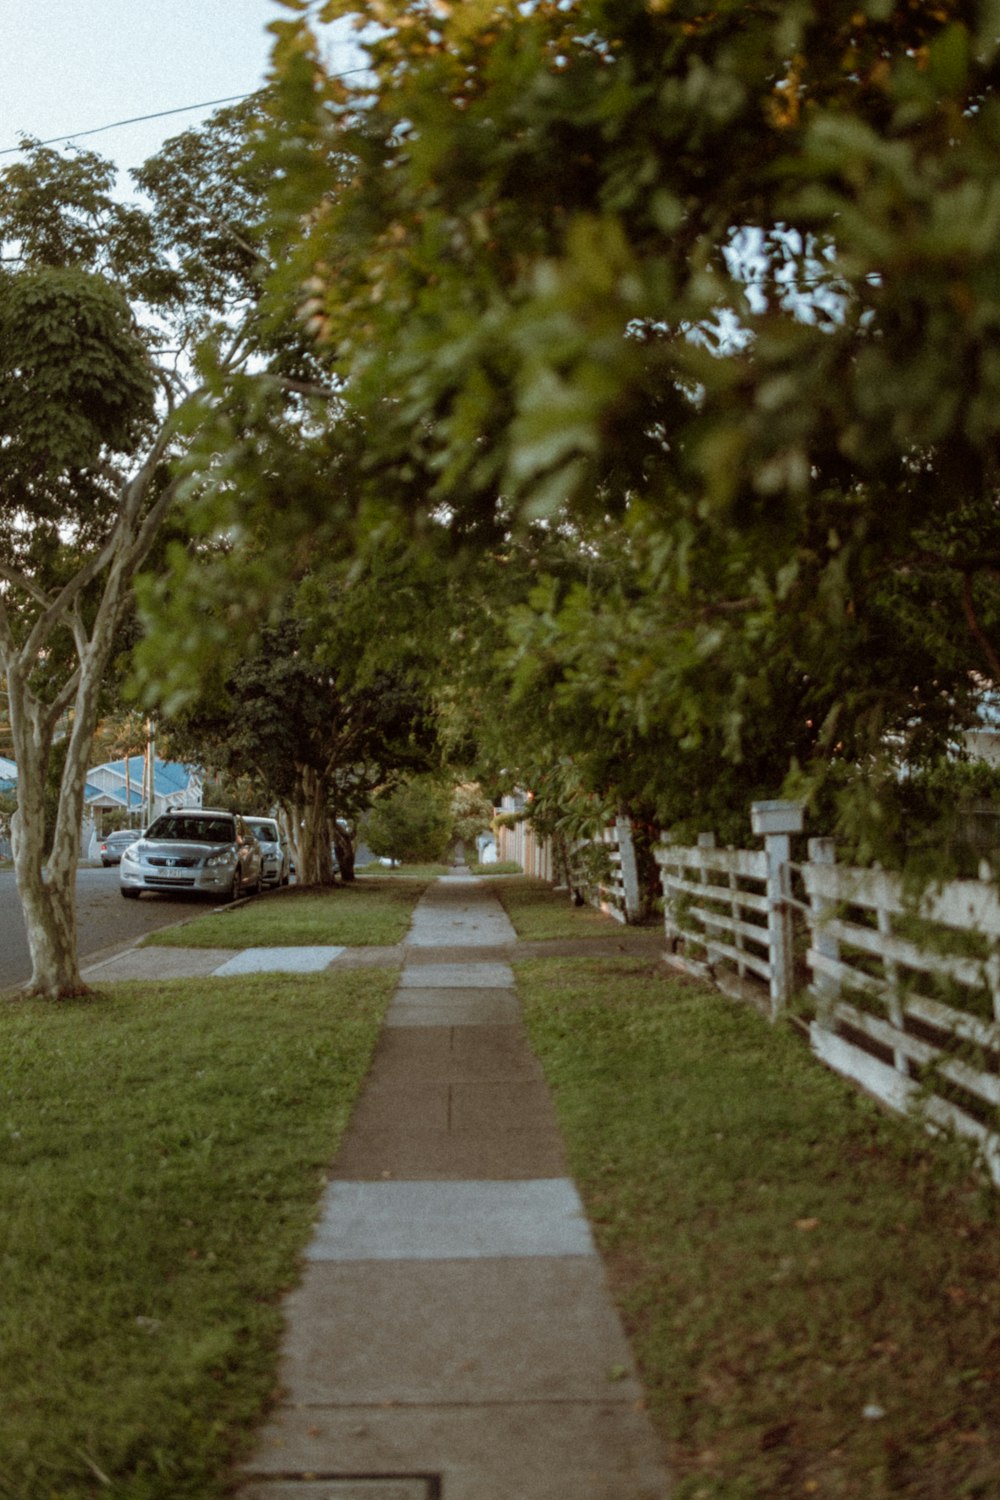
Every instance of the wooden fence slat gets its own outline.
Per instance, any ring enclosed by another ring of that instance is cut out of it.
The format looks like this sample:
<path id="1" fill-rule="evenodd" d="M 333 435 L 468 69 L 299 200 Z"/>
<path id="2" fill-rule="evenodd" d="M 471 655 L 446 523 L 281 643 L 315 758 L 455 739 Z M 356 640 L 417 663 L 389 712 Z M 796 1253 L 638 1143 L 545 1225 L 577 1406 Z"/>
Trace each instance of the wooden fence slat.
<path id="1" fill-rule="evenodd" d="M 895 934 L 883 934 L 874 929 L 859 926 L 841 918 L 831 918 L 824 925 L 824 930 L 842 943 L 911 969 L 953 978 L 970 987 L 989 989 L 989 959 L 976 960 L 959 955 L 948 955 L 921 948 L 913 941 Z"/>
<path id="2" fill-rule="evenodd" d="M 961 1041 L 966 1041 L 993 1051 L 1000 1051 L 1000 1029 L 995 1022 L 989 1022 L 966 1014 L 932 999 L 915 995 L 907 995 L 904 1000 L 904 1014 L 944 1032 L 949 1032 Z"/>
<path id="3" fill-rule="evenodd" d="M 745 922 L 724 913 L 714 913 L 708 910 L 693 907 L 689 909 L 689 915 L 698 917 L 706 926 L 740 935 L 767 948 L 769 934 L 765 926 Z"/>
<path id="4" fill-rule="evenodd" d="M 656 862 L 661 867 L 674 866 L 678 868 L 711 869 L 727 874 L 731 873 L 751 879 L 766 880 L 767 866 L 765 855 L 761 851 L 687 847 L 682 850 L 671 845 L 657 845 L 653 851 Z"/>
<path id="5" fill-rule="evenodd" d="M 919 1067 L 933 1067 L 940 1075 L 948 1078 L 992 1105 L 1000 1105 L 1000 1078 L 975 1067 L 904 1031 L 845 1002 L 840 1002 L 833 1008 L 833 1018 L 842 1021 L 890 1049 L 901 1051 Z"/>
<path id="6" fill-rule="evenodd" d="M 801 867 L 803 881 L 810 897 L 815 895 L 840 903 L 884 909 L 896 915 L 910 915 L 964 930 L 972 929 L 993 937 L 1000 936 L 1000 897 L 994 887 L 979 881 L 954 881 L 939 890 L 931 890 L 916 902 L 907 898 L 898 877 L 882 871 L 861 870 L 834 865 L 805 864 Z"/>
<path id="7" fill-rule="evenodd" d="M 721 957 L 729 959 L 735 964 L 741 964 L 755 973 L 767 983 L 770 975 L 770 966 L 768 958 L 759 956 L 746 949 L 739 949 L 734 946 L 713 938 L 711 942 L 711 953 L 713 961 Z"/>
<path id="8" fill-rule="evenodd" d="M 952 1130 L 976 1141 L 982 1150 L 985 1163 L 995 1184 L 1000 1187 L 1000 1143 L 996 1134 L 969 1115 L 939 1097 L 922 1098 L 919 1085 L 835 1033 L 813 1024 L 810 1031 L 811 1045 L 817 1056 L 835 1071 L 852 1078 L 864 1088 L 900 1113 L 905 1113 L 916 1103 L 930 1123 L 941 1129 Z"/>
<path id="9" fill-rule="evenodd" d="M 721 885 L 714 886 L 672 877 L 665 877 L 663 883 L 665 895 L 671 892 L 716 900 L 722 905 L 730 906 L 735 898 L 744 909 L 755 911 L 766 915 L 768 908 L 766 896 L 760 893 L 739 891 L 734 894 L 730 887 Z"/>

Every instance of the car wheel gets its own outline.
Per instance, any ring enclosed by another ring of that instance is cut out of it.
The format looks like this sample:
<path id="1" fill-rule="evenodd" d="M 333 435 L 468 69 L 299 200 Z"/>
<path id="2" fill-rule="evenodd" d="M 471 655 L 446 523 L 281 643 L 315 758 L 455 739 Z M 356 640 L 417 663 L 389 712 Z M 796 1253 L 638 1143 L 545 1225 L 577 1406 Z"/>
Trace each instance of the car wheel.
<path id="1" fill-rule="evenodd" d="M 122 897 L 126 899 L 138 899 L 141 893 L 139 890 L 126 887 L 122 887 L 120 892 Z"/>

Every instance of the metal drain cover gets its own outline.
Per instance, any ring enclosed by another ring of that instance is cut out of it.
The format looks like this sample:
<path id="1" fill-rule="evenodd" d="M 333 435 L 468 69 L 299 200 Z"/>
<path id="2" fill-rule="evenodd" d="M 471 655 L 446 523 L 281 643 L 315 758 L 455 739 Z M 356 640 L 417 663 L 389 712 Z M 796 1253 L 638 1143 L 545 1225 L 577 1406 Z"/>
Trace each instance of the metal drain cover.
<path id="1" fill-rule="evenodd" d="M 436 1500 L 440 1493 L 439 1480 L 428 1476 L 398 1477 L 364 1476 L 319 1478 L 310 1476 L 299 1479 L 286 1477 L 272 1480 L 257 1479 L 240 1489 L 240 1500 Z"/>

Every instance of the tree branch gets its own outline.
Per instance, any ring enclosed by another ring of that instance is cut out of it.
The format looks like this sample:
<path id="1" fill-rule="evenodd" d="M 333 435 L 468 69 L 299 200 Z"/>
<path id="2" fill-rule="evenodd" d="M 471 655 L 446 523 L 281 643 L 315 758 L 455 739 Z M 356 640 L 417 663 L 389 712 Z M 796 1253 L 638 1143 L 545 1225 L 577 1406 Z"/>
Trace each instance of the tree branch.
<path id="1" fill-rule="evenodd" d="M 1000 681 L 1000 657 L 985 633 L 976 612 L 972 591 L 972 571 L 965 571 L 962 576 L 962 599 L 966 622 L 984 657 L 989 666 L 991 678 L 995 681 Z"/>

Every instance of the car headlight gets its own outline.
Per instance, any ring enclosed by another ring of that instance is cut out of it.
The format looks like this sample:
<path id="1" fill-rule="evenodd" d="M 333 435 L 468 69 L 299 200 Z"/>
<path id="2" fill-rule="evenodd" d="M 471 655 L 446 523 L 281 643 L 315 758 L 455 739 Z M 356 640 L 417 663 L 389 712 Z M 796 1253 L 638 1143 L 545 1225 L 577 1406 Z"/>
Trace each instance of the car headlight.
<path id="1" fill-rule="evenodd" d="M 234 864 L 236 859 L 235 853 L 231 850 L 227 850 L 205 858 L 205 868 L 222 867 Z"/>
<path id="2" fill-rule="evenodd" d="M 121 857 L 121 862 L 137 865 L 141 863 L 140 855 L 130 847 L 126 847 L 122 852 Z"/>

